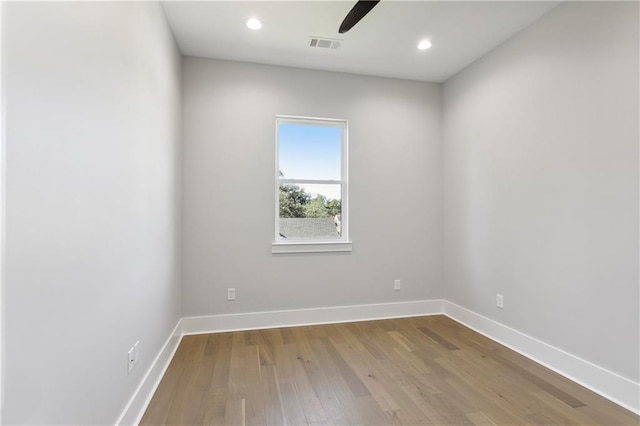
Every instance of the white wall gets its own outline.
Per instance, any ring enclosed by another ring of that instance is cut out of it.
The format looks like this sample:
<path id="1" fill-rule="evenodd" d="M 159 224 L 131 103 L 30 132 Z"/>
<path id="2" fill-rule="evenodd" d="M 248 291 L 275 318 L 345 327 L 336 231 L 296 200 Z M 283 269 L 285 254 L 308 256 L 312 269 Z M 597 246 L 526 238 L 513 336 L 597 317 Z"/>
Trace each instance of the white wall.
<path id="1" fill-rule="evenodd" d="M 183 62 L 183 168 L 184 172 L 183 223 L 183 315 L 188 316 L 432 299 L 441 298 L 441 201 L 440 86 L 433 84 L 186 57 Z M 271 254 L 274 225 L 274 194 L 275 114 L 349 119 L 350 234 L 354 245 L 352 253 L 279 255 Z M 226 302 L 226 287 L 236 287 L 237 301 Z M 402 279 L 403 291 L 393 292 L 393 278 Z"/>
<path id="2" fill-rule="evenodd" d="M 15 2 L 7 4 L 6 48 L 7 109 L 7 206 L 6 359 L 4 424 L 113 424 L 180 317 L 179 259 L 179 208 L 180 57 L 159 4 L 124 2 L 33 3 Z M 142 358 L 131 375 L 127 375 L 127 350 L 139 339 Z"/>
<path id="3" fill-rule="evenodd" d="M 4 74 L 5 51 L 4 44 L 4 31 L 2 30 L 5 26 L 5 6 L 6 2 L 0 0 L 0 423 L 2 416 L 2 409 L 4 405 L 4 375 L 5 355 L 4 351 L 5 347 L 5 299 L 4 295 L 5 287 L 5 225 L 5 200 L 6 166 L 5 162 L 6 156 L 6 125 L 5 121 L 6 115 L 6 92 Z"/>
<path id="4" fill-rule="evenodd" d="M 516 329 L 634 381 L 639 381 L 639 326 L 638 227 L 639 211 L 638 2 L 566 2 L 533 25 L 444 84 L 444 293 L 446 299 Z M 496 293 L 504 294 L 505 310 L 495 308 Z"/>

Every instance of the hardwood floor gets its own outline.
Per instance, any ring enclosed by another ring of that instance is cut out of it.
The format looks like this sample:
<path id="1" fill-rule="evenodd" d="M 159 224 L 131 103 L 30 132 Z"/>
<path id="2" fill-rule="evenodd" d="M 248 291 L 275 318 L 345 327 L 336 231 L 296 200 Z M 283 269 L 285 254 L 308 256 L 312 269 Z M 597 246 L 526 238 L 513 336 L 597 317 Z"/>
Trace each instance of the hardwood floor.
<path id="1" fill-rule="evenodd" d="M 400 424 L 473 424 L 477 425 L 550 424 L 639 425 L 639 417 L 580 386 L 444 316 L 425 317 L 188 336 L 184 337 L 168 370 L 142 419 L 141 425 L 175 424 L 179 425 L 222 424 L 232 425 L 375 424 L 379 425 Z"/>

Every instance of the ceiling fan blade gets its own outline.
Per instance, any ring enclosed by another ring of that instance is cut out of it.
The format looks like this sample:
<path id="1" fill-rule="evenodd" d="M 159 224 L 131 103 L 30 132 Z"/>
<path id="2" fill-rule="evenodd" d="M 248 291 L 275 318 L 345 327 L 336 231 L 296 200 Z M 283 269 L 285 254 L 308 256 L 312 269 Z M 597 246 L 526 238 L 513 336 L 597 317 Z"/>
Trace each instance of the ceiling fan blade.
<path id="1" fill-rule="evenodd" d="M 380 0 L 359 0 L 350 11 L 346 16 L 340 26 L 339 31 L 340 34 L 344 34 L 348 31 L 354 26 L 368 13 L 378 4 Z"/>

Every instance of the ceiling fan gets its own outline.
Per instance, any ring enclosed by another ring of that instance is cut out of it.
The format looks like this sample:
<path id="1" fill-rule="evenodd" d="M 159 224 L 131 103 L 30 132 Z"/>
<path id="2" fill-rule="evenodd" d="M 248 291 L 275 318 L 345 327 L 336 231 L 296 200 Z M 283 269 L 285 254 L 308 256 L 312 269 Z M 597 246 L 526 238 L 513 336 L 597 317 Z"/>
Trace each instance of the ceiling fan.
<path id="1" fill-rule="evenodd" d="M 344 34 L 348 31 L 354 26 L 367 14 L 378 4 L 380 0 L 358 0 L 358 1 L 346 16 L 340 26 L 339 31 L 340 34 Z"/>

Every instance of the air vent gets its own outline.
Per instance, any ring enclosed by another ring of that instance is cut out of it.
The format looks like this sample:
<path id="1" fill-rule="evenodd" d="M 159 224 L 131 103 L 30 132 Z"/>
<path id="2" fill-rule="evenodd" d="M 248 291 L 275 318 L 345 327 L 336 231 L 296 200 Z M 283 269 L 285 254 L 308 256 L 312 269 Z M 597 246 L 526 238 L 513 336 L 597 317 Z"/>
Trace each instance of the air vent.
<path id="1" fill-rule="evenodd" d="M 337 49 L 340 47 L 343 40 L 339 39 L 324 38 L 320 37 L 316 37 L 312 36 L 310 39 L 310 47 Z"/>

